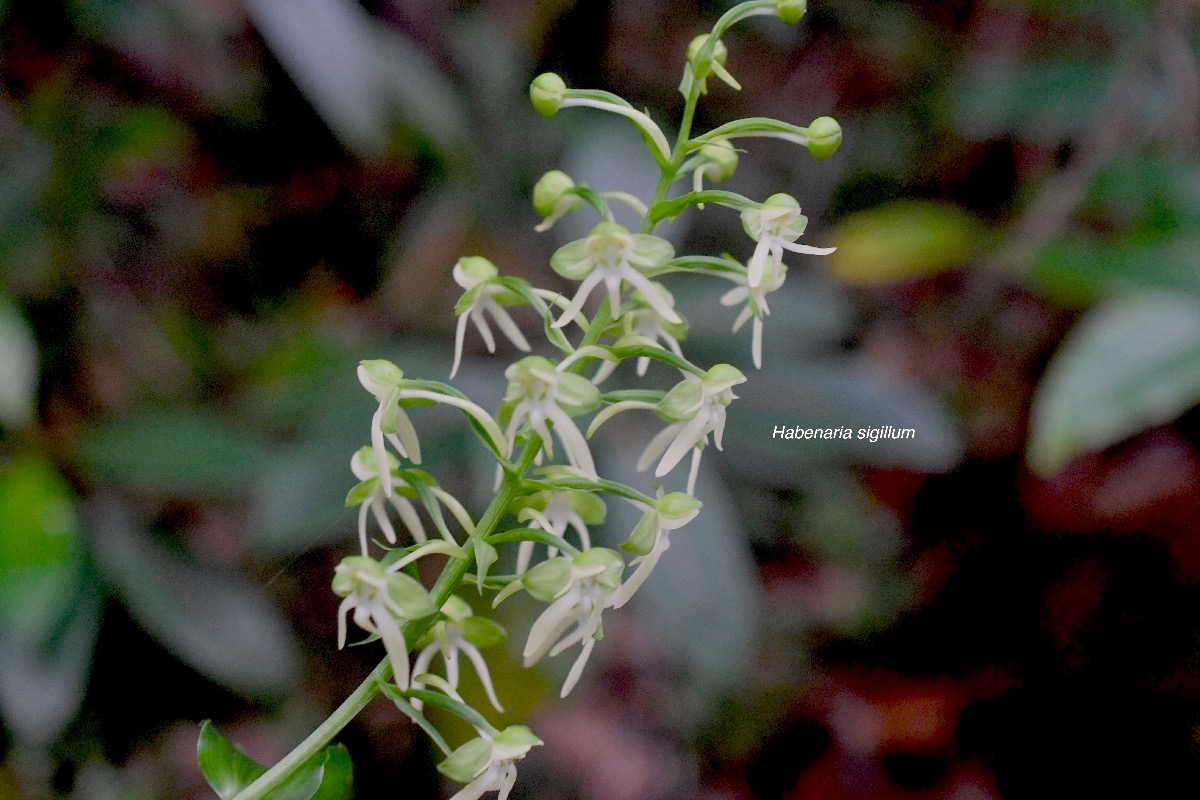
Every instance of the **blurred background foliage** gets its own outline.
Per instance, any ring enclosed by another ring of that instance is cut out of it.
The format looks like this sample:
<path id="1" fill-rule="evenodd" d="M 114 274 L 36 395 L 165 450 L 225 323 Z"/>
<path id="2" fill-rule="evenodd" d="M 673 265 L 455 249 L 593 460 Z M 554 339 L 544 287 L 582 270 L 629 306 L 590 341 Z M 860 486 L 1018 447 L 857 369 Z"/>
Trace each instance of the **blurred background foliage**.
<path id="1" fill-rule="evenodd" d="M 814 4 L 798 30 L 758 18 L 728 35 L 729 66 L 746 90 L 713 89 L 701 107 L 698 126 L 764 113 L 798 124 L 831 112 L 846 129 L 842 151 L 821 165 L 785 144 L 753 139 L 729 188 L 756 198 L 787 190 L 805 205 L 812 243 L 840 246 L 829 259 L 796 259 L 766 328 L 766 363 L 731 410 L 724 454 L 705 459 L 704 514 L 680 538 L 628 614 L 617 615 L 583 686 L 564 704 L 510 652 L 492 655 L 508 722 L 529 721 L 547 743 L 530 758 L 514 798 L 980 798 L 1195 795 L 1200 783 L 1200 542 L 1200 77 L 1195 3 L 1188 0 L 832 0 Z M 211 717 L 258 761 L 274 761 L 338 703 L 380 654 L 369 647 L 336 652 L 331 569 L 353 546 L 353 515 L 342 508 L 350 454 L 366 440 L 371 401 L 353 380 L 359 358 L 388 356 L 416 376 L 448 372 L 457 256 L 484 253 L 506 272 L 555 287 L 547 256 L 592 224 L 582 214 L 537 237 L 527 195 L 541 172 L 560 166 L 581 183 L 649 195 L 650 159 L 627 128 L 586 110 L 540 121 L 524 100 L 529 79 L 551 68 L 575 86 L 612 89 L 669 125 L 682 105 L 676 89 L 685 45 L 724 9 L 722 2 L 317 0 L 7 0 L 0 12 L 0 798 L 208 798 L 194 762 L 197 721 Z M 422 734 L 380 701 L 346 730 L 359 796 L 446 797 Z M 434 475 L 481 507 L 491 471 L 454 414 L 421 416 Z M 749 345 L 705 285 L 672 285 L 690 320 L 693 359 L 748 361 Z M 679 251 L 747 253 L 738 220 L 713 208 L 669 229 Z M 774 441 L 774 425 L 915 427 L 913 441 Z M 630 454 L 651 429 L 632 417 L 602 438 L 610 472 L 630 475 Z M 497 402 L 502 364 L 475 343 L 460 388 Z M 533 609 L 514 602 L 503 618 L 520 640 Z M 616 539 L 635 522 L 613 506 L 607 534 Z"/>

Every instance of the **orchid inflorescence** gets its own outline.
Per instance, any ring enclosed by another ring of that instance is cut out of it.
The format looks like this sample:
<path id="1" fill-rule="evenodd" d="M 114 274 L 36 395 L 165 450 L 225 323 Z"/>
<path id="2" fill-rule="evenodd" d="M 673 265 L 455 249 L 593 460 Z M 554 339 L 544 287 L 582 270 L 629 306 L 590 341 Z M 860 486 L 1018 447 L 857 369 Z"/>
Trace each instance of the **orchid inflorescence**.
<path id="1" fill-rule="evenodd" d="M 533 191 L 542 232 L 565 216 L 593 208 L 601 218 L 587 236 L 559 247 L 549 261 L 553 272 L 576 285 L 570 297 L 503 274 L 481 255 L 460 258 L 451 273 L 464 292 L 459 302 L 451 379 L 461 368 L 468 328 L 474 326 L 490 353 L 498 348 L 492 325 L 523 355 L 506 369 L 507 389 L 495 415 L 448 384 L 408 377 L 399 366 L 384 360 L 362 361 L 357 377 L 376 402 L 368 445 L 354 454 L 350 466 L 357 480 L 346 503 L 358 507 L 358 552 L 337 566 L 332 589 L 343 599 L 337 621 L 339 647 L 347 643 L 349 622 L 383 644 L 387 656 L 364 685 L 303 747 L 315 754 L 370 698 L 382 692 L 426 732 L 446 756 L 438 769 L 464 786 L 452 800 L 474 800 L 493 790 L 504 800 L 516 781 L 516 763 L 541 741 L 523 725 L 497 730 L 457 693 L 463 658 L 479 676 L 491 707 L 502 708 L 482 651 L 504 639 L 504 629 L 481 612 L 484 592 L 492 592 L 491 607 L 520 592 L 543 605 L 522 648 L 526 666 L 579 647 L 560 694 L 565 696 L 578 684 L 603 629 L 605 613 L 629 603 L 681 530 L 702 511 L 696 488 L 701 454 L 710 441 L 721 450 L 727 410 L 746 374 L 730 364 L 697 366 L 683 352 L 688 326 L 661 278 L 682 271 L 732 282 L 719 297 L 720 305 L 743 305 L 732 330 L 753 319 L 752 360 L 760 368 L 767 295 L 781 288 L 786 275 L 785 253 L 824 255 L 833 249 L 796 244 L 808 222 L 792 196 L 778 193 L 760 202 L 730 191 L 704 188 L 732 177 L 740 159 L 735 139 L 768 136 L 805 146 L 818 160 L 832 155 L 841 140 L 840 126 L 823 116 L 805 128 L 762 117 L 737 120 L 695 137 L 689 131 L 697 100 L 710 89 L 709 76 L 738 90 L 721 37 L 732 24 L 752 16 L 774 16 L 794 25 L 805 12 L 804 0 L 751 0 L 734 7 L 688 48 L 681 89 L 687 103 L 674 147 L 650 116 L 608 92 L 572 89 L 557 74 L 541 74 L 530 87 L 532 106 L 545 117 L 574 106 L 616 112 L 637 127 L 662 173 L 650 203 L 627 194 L 595 192 L 558 170 L 545 174 Z M 425 470 L 417 431 L 421 405 L 442 404 L 461 411 L 498 465 L 494 500 L 477 519 Z M 665 480 L 688 460 L 682 491 L 649 484 L 652 494 L 601 477 L 589 440 L 614 414 L 650 410 L 667 423 L 642 452 L 637 468 Z M 730 256 L 677 256 L 671 243 L 653 234 L 658 223 L 707 204 L 736 210 L 751 243 L 745 264 Z M 594 546 L 591 528 L 603 523 L 610 501 L 632 503 L 642 517 L 619 550 Z M 628 360 L 639 378 L 655 368 L 679 373 L 672 389 L 603 390 L 604 383 Z M 477 737 L 452 750 L 424 714 L 429 705 L 451 712 L 476 727 Z M 303 759 L 295 752 L 240 793 L 236 800 L 270 797 Z M 519 323 L 527 312 L 540 316 L 549 352 L 536 354 Z M 434 555 L 448 560 L 431 590 L 420 582 L 417 562 Z M 636 233 L 614 221 L 609 201 L 625 203 L 643 218 Z M 691 190 L 671 196 L 676 182 L 689 177 Z M 499 548 L 515 544 L 510 560 L 502 560 Z M 477 602 L 458 592 L 473 583 Z"/>

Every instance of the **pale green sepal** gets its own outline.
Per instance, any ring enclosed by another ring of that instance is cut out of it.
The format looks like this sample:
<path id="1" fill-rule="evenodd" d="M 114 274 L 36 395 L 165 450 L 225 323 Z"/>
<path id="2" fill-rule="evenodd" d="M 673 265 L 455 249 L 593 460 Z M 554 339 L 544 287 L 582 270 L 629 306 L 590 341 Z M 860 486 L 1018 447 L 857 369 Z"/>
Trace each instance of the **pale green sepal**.
<path id="1" fill-rule="evenodd" d="M 571 505 L 586 525 L 600 525 L 605 523 L 607 508 L 603 500 L 593 493 L 580 491 L 571 493 Z"/>
<path id="2" fill-rule="evenodd" d="M 669 422 L 679 422 L 690 419 L 694 416 L 702 398 L 703 385 L 699 380 L 685 379 L 673 387 L 658 404 L 658 412 L 662 418 Z"/>
<path id="3" fill-rule="evenodd" d="M 714 366 L 707 371 L 702 379 L 704 387 L 710 391 L 719 391 L 746 382 L 747 378 L 741 371 L 731 365 L 723 363 Z"/>
<path id="4" fill-rule="evenodd" d="M 484 770 L 490 760 L 492 752 L 492 743 L 482 737 L 478 737 L 467 742 L 454 751 L 449 757 L 436 766 L 438 771 L 455 781 L 465 784 L 470 783 L 478 774 Z"/>
<path id="5" fill-rule="evenodd" d="M 587 277 L 594 267 L 594 263 L 590 256 L 587 239 L 581 239 L 569 243 L 559 248 L 552 256 L 550 260 L 550 266 L 558 275 L 571 280 L 581 280 Z"/>
<path id="6" fill-rule="evenodd" d="M 637 255 L 652 261 L 655 267 L 660 266 L 674 257 L 674 248 L 669 242 L 661 238 L 647 234 L 633 234 L 633 251 Z"/>
<path id="7" fill-rule="evenodd" d="M 493 646 L 503 641 L 506 637 L 506 631 L 502 626 L 489 618 L 476 616 L 469 616 L 458 623 L 464 639 L 471 644 L 481 649 Z"/>
<path id="8" fill-rule="evenodd" d="M 365 556 L 350 556 L 343 559 L 335 570 L 334 576 L 332 580 L 332 591 L 340 597 L 346 597 L 356 590 L 359 578 L 357 574 L 364 571 L 370 577 L 380 581 L 386 580 L 386 573 L 383 566 L 375 559 Z"/>
<path id="9" fill-rule="evenodd" d="M 401 609 L 406 619 L 419 619 L 436 613 L 438 609 L 434 601 L 422 585 L 410 576 L 401 572 L 389 574 L 387 580 L 388 593 L 393 602 Z"/>
<path id="10" fill-rule="evenodd" d="M 379 478 L 373 477 L 360 482 L 350 489 L 346 496 L 345 503 L 345 507 L 352 507 L 360 505 L 375 494 L 379 485 Z"/>
<path id="11" fill-rule="evenodd" d="M 557 384 L 558 390 L 558 405 L 570 416 L 574 417 L 591 411 L 600 405 L 600 390 L 587 379 L 582 376 L 567 372 L 559 373 Z"/>
<path id="12" fill-rule="evenodd" d="M 377 395 L 381 389 L 391 389 L 398 385 L 403 378 L 404 372 L 393 363 L 384 359 L 361 360 L 358 370 L 360 381 L 366 389 Z"/>
<path id="13" fill-rule="evenodd" d="M 521 578 L 521 583 L 532 597 L 543 602 L 552 602 L 561 591 L 566 588 L 570 580 L 572 562 L 568 559 L 560 557 L 544 561 L 528 570 Z"/>
<path id="14" fill-rule="evenodd" d="M 619 548 L 636 556 L 643 556 L 651 552 L 657 538 L 656 511 L 648 511 L 643 515 L 627 540 Z"/>
<path id="15" fill-rule="evenodd" d="M 494 744 L 505 747 L 522 747 L 527 748 L 544 744 L 526 725 L 510 725 L 494 737 Z"/>

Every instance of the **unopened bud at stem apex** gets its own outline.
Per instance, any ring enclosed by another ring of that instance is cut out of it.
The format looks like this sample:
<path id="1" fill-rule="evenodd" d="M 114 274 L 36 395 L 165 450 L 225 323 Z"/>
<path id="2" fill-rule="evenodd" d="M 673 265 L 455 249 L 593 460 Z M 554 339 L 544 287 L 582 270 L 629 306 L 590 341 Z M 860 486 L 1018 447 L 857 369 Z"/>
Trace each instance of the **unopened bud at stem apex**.
<path id="1" fill-rule="evenodd" d="M 813 157 L 819 160 L 823 160 L 833 155 L 840 146 L 842 139 L 842 130 L 838 122 L 831 117 L 823 116 L 812 121 L 807 130 L 807 146 Z"/>
<path id="2" fill-rule="evenodd" d="M 718 39 L 712 48 L 710 57 L 706 59 L 701 58 L 711 34 L 702 34 L 695 37 L 689 44 L 687 51 L 687 58 L 694 79 L 700 81 L 700 93 L 706 93 L 706 86 L 705 79 L 710 72 L 715 75 L 732 88 L 740 91 L 741 86 L 725 68 L 728 55 L 728 50 L 724 43 Z"/>
<path id="3" fill-rule="evenodd" d="M 567 90 L 566 84 L 557 74 L 548 72 L 540 75 L 530 84 L 530 100 L 535 110 L 541 115 L 548 118 L 554 116 L 561 106 Z"/>
<path id="4" fill-rule="evenodd" d="M 807 4 L 806 0 L 777 0 L 776 5 L 776 12 L 780 19 L 787 24 L 792 25 L 797 24 L 805 14 L 807 9 Z"/>

